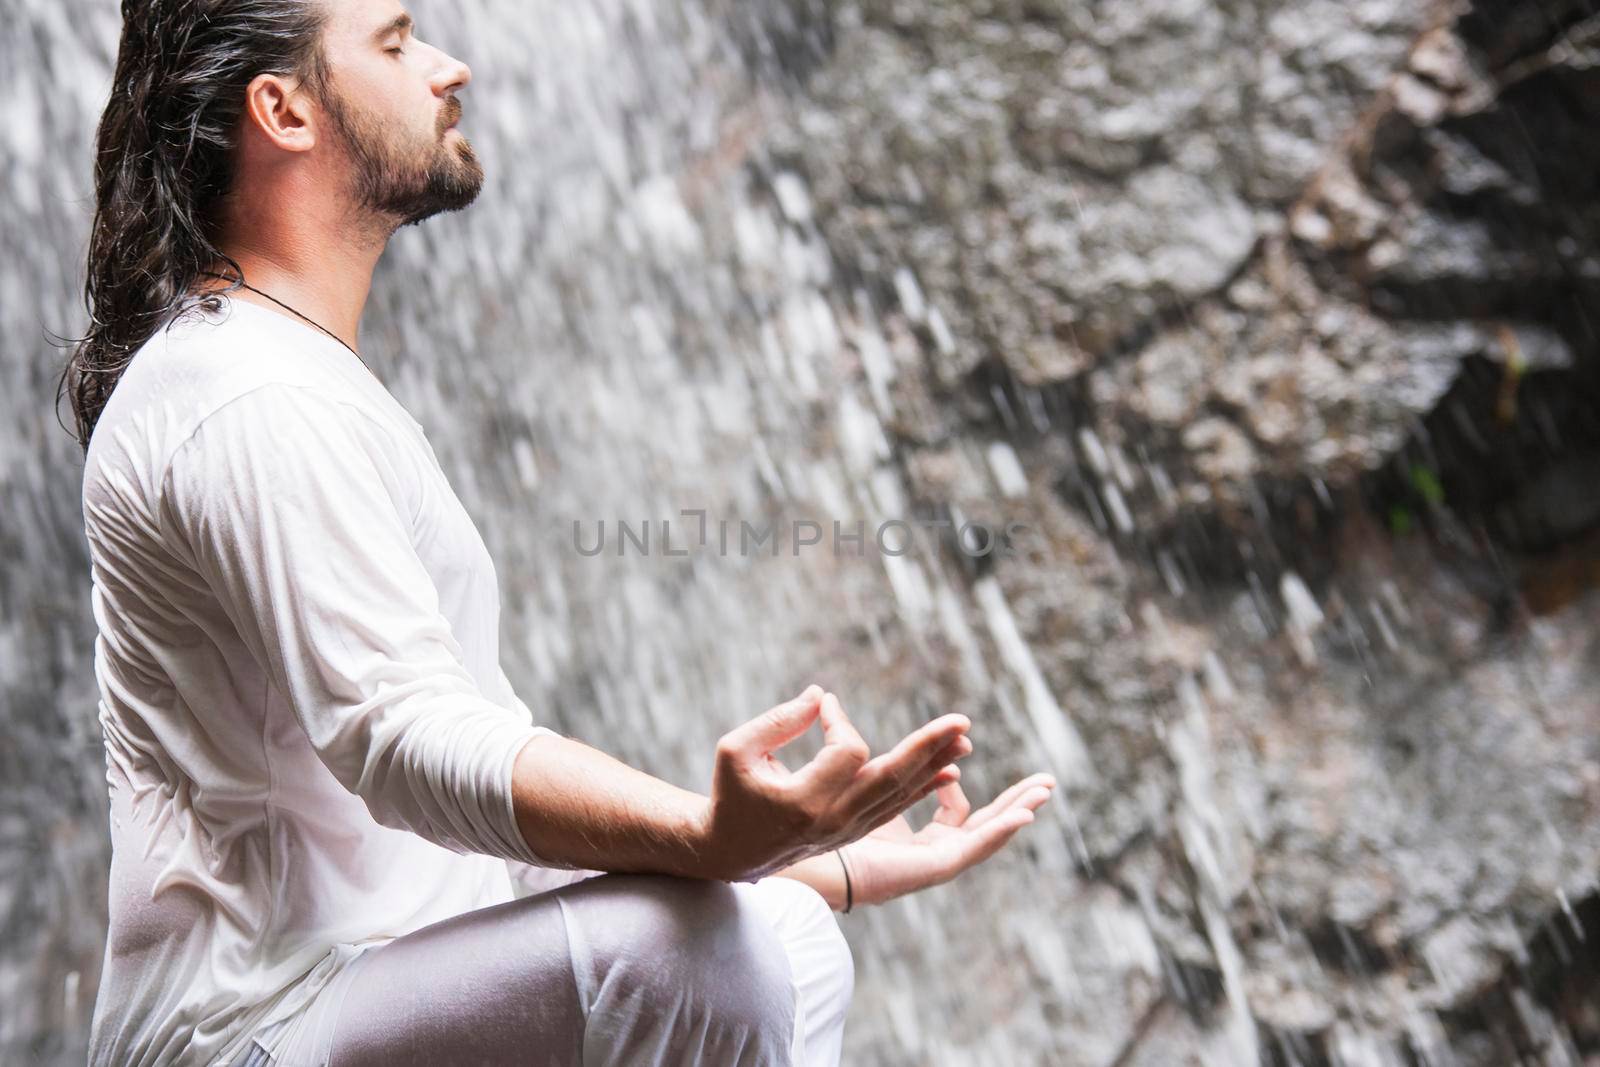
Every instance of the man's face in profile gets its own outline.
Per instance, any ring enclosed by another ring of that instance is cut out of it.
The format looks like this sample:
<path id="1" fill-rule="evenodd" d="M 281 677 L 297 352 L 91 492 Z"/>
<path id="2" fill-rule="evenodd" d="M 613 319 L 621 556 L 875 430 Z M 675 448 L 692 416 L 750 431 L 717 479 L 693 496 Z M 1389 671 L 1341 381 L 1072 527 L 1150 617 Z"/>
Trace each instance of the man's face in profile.
<path id="1" fill-rule="evenodd" d="M 471 80 L 467 66 L 416 37 L 410 14 L 395 0 L 330 0 L 323 44 L 328 72 L 324 109 L 333 133 L 350 160 L 351 194 L 363 209 L 396 219 L 399 225 L 418 222 L 440 212 L 462 209 L 476 197 L 485 175 L 466 137 L 453 126 L 463 111 L 456 94 Z"/>

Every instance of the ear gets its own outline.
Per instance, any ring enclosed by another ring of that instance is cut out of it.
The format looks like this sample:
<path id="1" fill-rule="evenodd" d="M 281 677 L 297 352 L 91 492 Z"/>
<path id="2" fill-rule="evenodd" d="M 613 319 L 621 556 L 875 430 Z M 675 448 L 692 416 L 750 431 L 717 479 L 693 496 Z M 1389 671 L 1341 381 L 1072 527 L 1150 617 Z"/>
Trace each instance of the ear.
<path id="1" fill-rule="evenodd" d="M 310 95 L 297 81 L 273 74 L 261 74 L 254 78 L 246 88 L 244 118 L 248 126 L 252 126 L 274 146 L 288 151 L 303 152 L 314 147 L 316 140 L 315 114 Z"/>

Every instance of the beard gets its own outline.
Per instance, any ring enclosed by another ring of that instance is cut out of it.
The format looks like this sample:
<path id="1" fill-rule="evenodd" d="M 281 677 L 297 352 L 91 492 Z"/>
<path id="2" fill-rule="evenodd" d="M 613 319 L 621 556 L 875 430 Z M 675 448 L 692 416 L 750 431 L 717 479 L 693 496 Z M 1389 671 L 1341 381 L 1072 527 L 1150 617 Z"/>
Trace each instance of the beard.
<path id="1" fill-rule="evenodd" d="M 461 105 L 454 96 L 447 97 L 437 120 L 432 140 L 394 134 L 390 123 L 354 105 L 330 89 L 323 103 L 352 163 L 352 196 L 363 211 L 393 221 L 395 227 L 417 223 L 438 213 L 458 210 L 473 202 L 484 183 L 484 171 L 467 139 L 458 133 L 453 145 L 446 140 L 446 128 L 461 115 Z"/>

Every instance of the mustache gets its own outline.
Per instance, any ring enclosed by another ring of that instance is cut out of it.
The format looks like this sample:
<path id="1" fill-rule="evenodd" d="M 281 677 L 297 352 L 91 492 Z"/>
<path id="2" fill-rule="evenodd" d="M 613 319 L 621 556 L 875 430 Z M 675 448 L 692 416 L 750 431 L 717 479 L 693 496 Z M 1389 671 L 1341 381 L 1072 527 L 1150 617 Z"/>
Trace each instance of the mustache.
<path id="1" fill-rule="evenodd" d="M 459 100 L 455 95 L 447 97 L 438 117 L 437 128 L 438 135 L 442 137 L 448 127 L 459 120 L 463 113 L 463 108 Z"/>

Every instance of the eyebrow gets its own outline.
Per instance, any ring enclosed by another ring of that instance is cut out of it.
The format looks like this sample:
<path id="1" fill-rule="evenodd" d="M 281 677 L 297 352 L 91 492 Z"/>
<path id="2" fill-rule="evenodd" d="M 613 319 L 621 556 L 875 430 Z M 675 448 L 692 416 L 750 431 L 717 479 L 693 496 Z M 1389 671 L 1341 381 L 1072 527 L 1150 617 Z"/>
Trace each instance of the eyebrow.
<path id="1" fill-rule="evenodd" d="M 408 13 L 402 13 L 378 30 L 373 36 L 373 42 L 379 42 L 398 31 L 408 31 L 413 29 L 414 23 L 412 16 Z"/>

